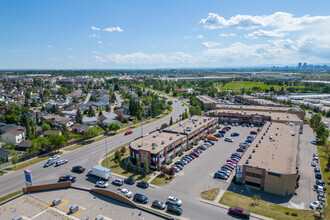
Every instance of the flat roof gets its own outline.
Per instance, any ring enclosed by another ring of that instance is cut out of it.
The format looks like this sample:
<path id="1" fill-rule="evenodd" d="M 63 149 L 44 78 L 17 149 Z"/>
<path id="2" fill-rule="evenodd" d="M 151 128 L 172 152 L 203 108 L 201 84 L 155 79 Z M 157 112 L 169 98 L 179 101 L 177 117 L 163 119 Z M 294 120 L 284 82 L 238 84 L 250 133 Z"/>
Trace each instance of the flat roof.
<path id="1" fill-rule="evenodd" d="M 204 103 L 221 103 L 221 102 L 207 95 L 199 95 L 201 96 L 196 96 L 196 98 L 200 101 Z"/>
<path id="2" fill-rule="evenodd" d="M 268 172 L 272 172 L 280 174 L 292 174 L 296 173 L 296 168 L 297 150 L 299 135 L 299 126 L 280 123 L 267 122 L 260 131 L 251 145 L 246 151 L 243 155 L 241 159 L 238 164 L 241 165 L 245 165 L 253 167 L 264 168 Z M 250 159 L 248 164 L 245 163 L 251 154 L 252 158 Z M 255 153 L 252 153 L 253 149 L 255 149 Z M 294 137 L 291 133 L 295 133 Z M 258 144 L 258 147 L 255 146 Z M 268 128 L 268 132 L 266 132 Z"/>
<path id="3" fill-rule="evenodd" d="M 252 100 L 260 104 L 261 105 L 267 105 L 267 104 L 271 105 L 275 105 L 279 106 L 280 104 L 277 103 L 267 99 L 264 99 L 256 97 L 249 95 L 243 94 L 245 95 L 236 95 L 237 97 L 247 100 Z"/>
<path id="4" fill-rule="evenodd" d="M 169 131 L 183 133 L 189 134 L 194 132 L 199 129 L 205 125 L 207 125 L 210 121 L 215 120 L 216 120 L 215 118 L 203 116 L 198 116 L 194 115 L 184 120 L 164 129 L 165 131 Z"/>
<path id="5" fill-rule="evenodd" d="M 287 112 L 295 110 L 296 111 L 304 111 L 299 108 L 291 107 L 277 107 L 267 106 L 249 105 L 230 105 L 220 104 L 220 103 L 216 105 L 216 108 L 223 109 L 240 109 L 250 111 L 260 110 L 261 111 L 278 111 Z"/>
<path id="6" fill-rule="evenodd" d="M 181 139 L 186 137 L 186 135 L 174 133 L 156 131 L 148 135 L 131 142 L 130 147 L 135 150 L 143 150 L 151 152 L 153 154 L 155 154 L 161 151 L 166 147 L 171 144 Z"/>
<path id="7" fill-rule="evenodd" d="M 217 112 L 217 114 L 221 113 L 230 114 L 236 114 L 252 116 L 253 115 L 258 115 L 267 116 L 271 117 L 272 120 L 277 120 L 287 122 L 300 122 L 301 124 L 302 120 L 295 114 L 293 114 L 285 112 L 276 112 L 258 111 L 254 111 L 236 110 L 231 110 L 226 109 L 222 110 L 216 110 L 212 112 Z"/>

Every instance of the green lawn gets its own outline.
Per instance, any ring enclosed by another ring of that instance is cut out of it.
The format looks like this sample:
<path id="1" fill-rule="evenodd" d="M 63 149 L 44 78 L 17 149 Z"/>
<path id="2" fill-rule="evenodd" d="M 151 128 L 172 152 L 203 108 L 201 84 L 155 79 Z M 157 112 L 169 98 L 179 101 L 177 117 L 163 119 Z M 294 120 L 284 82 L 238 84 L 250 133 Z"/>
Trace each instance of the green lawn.
<path id="1" fill-rule="evenodd" d="M 14 192 L 6 195 L 0 198 L 0 202 L 2 202 L 13 197 L 18 195 L 22 193 L 22 190 L 21 190 Z"/>
<path id="2" fill-rule="evenodd" d="M 102 127 L 98 126 L 94 127 L 93 127 L 97 132 L 98 134 L 105 131 Z"/>
<path id="3" fill-rule="evenodd" d="M 58 152 L 54 153 L 39 157 L 32 159 L 31 160 L 20 163 L 17 164 L 12 166 L 13 167 L 8 168 L 8 170 L 13 171 L 21 169 L 34 164 L 38 163 L 42 161 L 48 160 L 51 156 L 59 154 L 62 154 L 61 150 L 60 152 Z"/>
<path id="4" fill-rule="evenodd" d="M 129 151 L 127 148 L 125 153 L 122 157 L 121 156 L 122 160 L 119 165 L 114 162 L 115 156 L 114 154 L 108 158 L 102 161 L 102 166 L 110 168 L 112 173 L 114 173 L 128 177 L 130 177 L 140 181 L 148 181 L 150 178 L 152 174 L 153 173 L 146 174 L 148 175 L 143 175 L 137 174 L 133 172 L 129 172 L 125 170 L 125 165 L 123 160 L 127 157 L 129 156 Z M 119 147 L 114 150 L 118 150 L 121 148 Z M 108 165 L 107 167 L 107 163 L 108 161 Z"/>
<path id="5" fill-rule="evenodd" d="M 221 85 L 217 87 L 221 90 L 226 90 L 239 91 L 244 88 L 245 88 L 245 90 L 251 89 L 254 87 L 260 87 L 262 90 L 269 89 L 272 87 L 277 88 L 281 88 L 281 86 L 273 85 L 267 85 L 261 82 L 257 82 L 241 81 L 236 81 L 238 82 L 233 82 L 227 83 L 223 86 Z"/>
<path id="6" fill-rule="evenodd" d="M 219 203 L 229 206 L 236 207 L 240 207 L 244 209 L 253 213 L 268 217 L 275 219 L 311 219 L 318 219 L 313 217 L 315 213 L 311 211 L 307 211 L 292 209 L 271 203 L 260 200 L 258 201 L 258 205 L 252 205 L 253 201 L 252 198 L 248 197 L 228 191 L 226 191 L 223 195 Z M 297 216 L 293 215 L 297 214 Z"/>
<path id="7" fill-rule="evenodd" d="M 82 134 L 70 133 L 69 134 L 69 138 L 68 136 L 69 141 L 71 141 L 81 139 L 83 138 L 83 135 Z"/>
<path id="8" fill-rule="evenodd" d="M 201 193 L 201 197 L 206 200 L 214 201 L 215 199 L 219 194 L 219 188 L 215 188 L 211 189 L 204 191 Z"/>
<path id="9" fill-rule="evenodd" d="M 172 178 L 167 175 L 161 174 L 158 175 L 158 176 L 151 181 L 151 184 L 158 185 L 162 185 L 170 182 L 176 177 L 172 177 Z"/>
<path id="10" fill-rule="evenodd" d="M 326 182 L 326 186 L 329 190 L 330 182 L 330 169 L 327 168 L 327 160 L 325 156 L 325 146 L 317 146 L 317 148 L 319 156 L 321 170 L 323 178 L 323 181 Z M 327 192 L 327 203 L 328 205 L 325 210 L 325 216 L 330 217 L 330 206 L 329 208 L 330 200 L 330 192 L 328 189 Z M 330 141 L 327 142 L 328 147 L 330 147 Z"/>

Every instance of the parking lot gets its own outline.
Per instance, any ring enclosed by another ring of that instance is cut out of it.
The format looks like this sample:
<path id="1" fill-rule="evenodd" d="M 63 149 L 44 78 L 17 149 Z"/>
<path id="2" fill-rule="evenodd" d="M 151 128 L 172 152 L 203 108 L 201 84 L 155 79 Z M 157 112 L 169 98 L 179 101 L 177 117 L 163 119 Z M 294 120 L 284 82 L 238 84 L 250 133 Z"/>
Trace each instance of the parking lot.
<path id="1" fill-rule="evenodd" d="M 208 148 L 197 158 L 192 161 L 188 164 L 184 166 L 183 170 L 178 173 L 176 178 L 168 185 L 163 186 L 165 187 L 174 190 L 186 193 L 194 196 L 199 197 L 200 192 L 208 189 L 215 188 L 220 188 L 226 190 L 230 183 L 231 179 L 236 172 L 232 170 L 232 174 L 228 180 L 221 180 L 213 178 L 215 172 L 217 172 L 220 168 L 231 155 L 231 154 L 236 152 L 236 150 L 241 142 L 245 142 L 247 136 L 250 135 L 250 131 L 255 131 L 257 128 L 244 127 L 240 126 L 230 126 L 233 128 L 230 130 L 212 146 Z M 240 136 L 231 137 L 235 142 L 225 142 L 224 139 L 226 137 L 230 137 L 230 134 L 234 132 L 238 132 Z M 225 127 L 222 124 L 221 127 Z"/>
<path id="2" fill-rule="evenodd" d="M 146 212 L 133 208 L 130 206 L 109 198 L 95 193 L 87 192 L 75 189 L 63 189 L 61 190 L 56 190 L 27 194 L 4 205 L 0 209 L 0 219 L 11 219 L 20 216 L 24 219 L 46 219 L 50 220 L 65 219 L 93 219 L 102 215 L 104 220 L 117 219 L 160 219 L 158 217 Z M 62 198 L 62 203 L 54 207 L 51 206 L 52 201 L 58 198 Z M 72 205 L 79 205 L 79 209 L 77 212 L 70 214 L 69 210 Z"/>

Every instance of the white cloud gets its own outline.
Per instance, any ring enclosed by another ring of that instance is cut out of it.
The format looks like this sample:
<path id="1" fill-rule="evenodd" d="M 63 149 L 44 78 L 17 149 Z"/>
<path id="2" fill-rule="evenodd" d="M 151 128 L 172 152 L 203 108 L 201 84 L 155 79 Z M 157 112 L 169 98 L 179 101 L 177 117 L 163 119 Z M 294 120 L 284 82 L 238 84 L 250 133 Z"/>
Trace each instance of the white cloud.
<path id="1" fill-rule="evenodd" d="M 119 27 L 107 27 L 103 29 L 93 26 L 90 28 L 93 30 L 99 31 L 114 32 L 123 32 L 123 29 Z"/>
<path id="2" fill-rule="evenodd" d="M 216 29 L 228 27 L 234 27 L 238 29 L 253 29 L 255 28 L 272 26 L 277 28 L 282 31 L 289 30 L 287 31 L 303 30 L 307 27 L 312 27 L 312 26 L 321 22 L 326 22 L 330 20 L 330 16 L 311 16 L 307 15 L 300 17 L 294 17 L 292 14 L 284 12 L 276 12 L 276 13 L 269 15 L 256 16 L 248 15 L 236 15 L 227 20 L 217 14 L 213 13 L 209 13 L 207 18 L 203 18 L 199 23 L 207 29 Z"/>
<path id="3" fill-rule="evenodd" d="M 259 30 L 245 35 L 245 38 L 251 38 L 256 39 L 260 37 L 277 38 L 281 38 L 285 36 L 286 35 L 288 34 L 284 33 L 283 33 L 275 31 L 269 31 L 261 30 L 261 29 Z"/>
<path id="4" fill-rule="evenodd" d="M 197 35 L 196 38 L 201 39 L 205 38 L 204 37 L 203 35 Z"/>
<path id="5" fill-rule="evenodd" d="M 49 45 L 46 47 L 50 48 L 53 46 Z"/>
<path id="6" fill-rule="evenodd" d="M 102 41 L 98 41 L 98 44 L 102 44 Z"/>
<path id="7" fill-rule="evenodd" d="M 214 42 L 203 42 L 202 45 L 203 47 L 210 48 L 216 47 L 222 45 L 220 43 Z"/>
<path id="8" fill-rule="evenodd" d="M 189 35 L 188 36 L 184 36 L 184 39 L 190 39 L 194 37 Z"/>
<path id="9" fill-rule="evenodd" d="M 101 29 L 94 26 L 92 26 L 91 29 L 94 30 L 100 31 Z"/>
<path id="10" fill-rule="evenodd" d="M 68 50 L 72 50 L 72 48 L 68 48 Z"/>
<path id="11" fill-rule="evenodd" d="M 114 31 L 121 32 L 124 30 L 119 27 L 106 27 L 108 28 L 104 28 L 103 31 L 112 32 L 116 32 Z"/>
<path id="12" fill-rule="evenodd" d="M 91 34 L 90 33 L 89 37 L 94 38 L 99 38 L 100 36 L 95 34 L 95 33 Z"/>
<path id="13" fill-rule="evenodd" d="M 237 35 L 234 33 L 223 33 L 218 35 L 221 37 L 234 37 Z"/>

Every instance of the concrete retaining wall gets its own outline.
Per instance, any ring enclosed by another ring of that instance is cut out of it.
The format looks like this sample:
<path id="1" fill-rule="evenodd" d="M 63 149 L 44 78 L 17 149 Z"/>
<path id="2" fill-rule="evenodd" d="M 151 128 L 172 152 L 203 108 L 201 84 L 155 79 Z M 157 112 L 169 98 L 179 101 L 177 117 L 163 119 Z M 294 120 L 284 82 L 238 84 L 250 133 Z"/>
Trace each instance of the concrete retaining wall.
<path id="1" fill-rule="evenodd" d="M 138 207 L 137 206 L 134 202 L 123 196 L 113 191 L 106 190 L 102 189 L 91 189 L 91 191 L 102 195 L 116 200 L 132 206 L 134 207 Z"/>
<path id="2" fill-rule="evenodd" d="M 54 189 L 67 188 L 71 187 L 72 183 L 70 182 L 64 182 L 62 183 L 48 184 L 36 186 L 32 186 L 23 188 L 23 193 L 33 192 L 49 190 Z"/>

